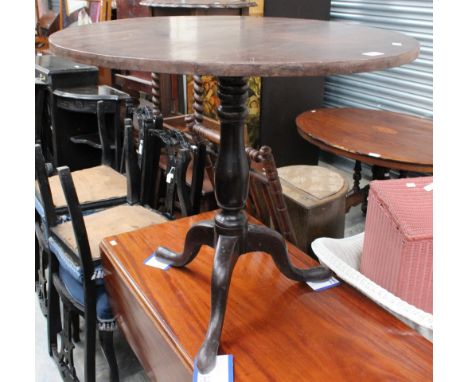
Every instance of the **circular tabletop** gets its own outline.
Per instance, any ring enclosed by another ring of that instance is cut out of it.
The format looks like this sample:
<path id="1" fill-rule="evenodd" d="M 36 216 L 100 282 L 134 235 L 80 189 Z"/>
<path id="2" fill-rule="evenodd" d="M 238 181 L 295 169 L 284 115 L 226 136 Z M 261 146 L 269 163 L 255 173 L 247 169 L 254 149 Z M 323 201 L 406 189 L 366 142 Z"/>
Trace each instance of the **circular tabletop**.
<path id="1" fill-rule="evenodd" d="M 208 0 L 144 0 L 140 2 L 140 5 L 149 7 L 154 8 L 194 8 L 199 9 L 222 8 L 226 8 L 230 9 L 233 8 L 237 9 L 244 8 L 253 7 L 257 5 L 255 1 L 235 0 L 222 0 L 218 1 Z"/>
<path id="2" fill-rule="evenodd" d="M 323 150 L 370 164 L 393 169 L 423 172 L 432 172 L 433 164 L 432 148 L 433 144 L 433 127 L 431 120 L 403 114 L 386 111 L 361 109 L 341 108 L 324 108 L 305 112 L 296 117 L 296 122 L 299 134 L 305 139 Z"/>
<path id="3" fill-rule="evenodd" d="M 419 55 L 419 43 L 414 39 L 402 34 L 386 30 L 338 22 L 284 18 L 229 16 L 177 16 L 122 19 L 69 28 L 52 34 L 49 38 L 50 50 L 56 54 L 74 59 L 81 62 L 118 69 L 149 71 L 162 73 L 228 76 L 318 76 L 333 74 L 341 74 L 377 70 L 412 62 Z"/>

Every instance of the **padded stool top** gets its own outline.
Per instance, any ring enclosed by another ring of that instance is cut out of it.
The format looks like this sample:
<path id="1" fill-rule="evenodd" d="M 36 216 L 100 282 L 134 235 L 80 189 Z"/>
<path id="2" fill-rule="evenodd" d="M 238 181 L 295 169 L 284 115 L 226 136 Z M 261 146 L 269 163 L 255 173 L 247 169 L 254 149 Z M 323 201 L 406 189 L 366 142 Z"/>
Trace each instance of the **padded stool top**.
<path id="1" fill-rule="evenodd" d="M 345 196 L 348 188 L 347 181 L 339 174 L 324 167 L 308 165 L 292 165 L 278 168 L 278 173 L 284 194 L 307 208 L 332 200 Z"/>

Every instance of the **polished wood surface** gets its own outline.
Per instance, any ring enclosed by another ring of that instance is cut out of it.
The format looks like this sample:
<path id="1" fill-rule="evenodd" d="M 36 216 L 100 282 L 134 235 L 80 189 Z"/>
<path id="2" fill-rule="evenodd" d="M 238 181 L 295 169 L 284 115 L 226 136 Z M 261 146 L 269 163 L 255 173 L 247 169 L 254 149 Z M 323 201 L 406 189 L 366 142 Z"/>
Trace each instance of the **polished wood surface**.
<path id="1" fill-rule="evenodd" d="M 332 74 L 342 74 L 382 69 L 411 62 L 419 55 L 419 44 L 415 39 L 396 32 L 337 22 L 311 20 L 261 17 L 204 16 L 182 17 L 141 18 L 118 20 L 81 26 L 78 34 L 76 29 L 70 28 L 53 34 L 50 39 L 51 50 L 56 54 L 66 56 L 84 62 L 107 67 L 151 71 L 162 73 L 211 75 L 224 76 L 316 76 Z M 372 52 L 382 52 L 376 56 Z"/>
<path id="2" fill-rule="evenodd" d="M 219 354 L 234 354 L 235 382 L 254 381 L 432 381 L 432 344 L 351 287 L 344 285 L 318 293 L 313 291 L 307 285 L 289 280 L 280 273 L 269 256 L 259 252 L 240 257 L 233 275 L 221 346 Z M 185 269 L 170 268 L 167 272 L 144 265 L 143 261 L 161 244 L 182 251 L 185 233 L 191 225 L 199 221 L 214 218 L 212 212 L 107 238 L 101 244 L 106 286 L 120 327 L 151 379 L 159 381 L 190 381 L 194 358 L 204 337 L 210 308 L 210 285 L 213 250 L 203 246 L 199 256 Z M 308 267 L 317 263 L 289 244 L 290 259 L 296 266 Z"/>
<path id="3" fill-rule="evenodd" d="M 330 109 L 326 108 L 304 112 L 296 118 L 298 132 L 306 140 L 324 150 L 370 164 L 393 169 L 421 172 L 432 172 L 433 166 L 433 129 L 431 120 L 403 114 L 386 111 L 345 108 Z"/>
<path id="4" fill-rule="evenodd" d="M 140 2 L 140 5 L 157 8 L 240 8 L 251 7 L 256 6 L 256 2 L 252 1 L 236 0 L 222 0 L 218 1 L 210 0 L 144 0 Z"/>

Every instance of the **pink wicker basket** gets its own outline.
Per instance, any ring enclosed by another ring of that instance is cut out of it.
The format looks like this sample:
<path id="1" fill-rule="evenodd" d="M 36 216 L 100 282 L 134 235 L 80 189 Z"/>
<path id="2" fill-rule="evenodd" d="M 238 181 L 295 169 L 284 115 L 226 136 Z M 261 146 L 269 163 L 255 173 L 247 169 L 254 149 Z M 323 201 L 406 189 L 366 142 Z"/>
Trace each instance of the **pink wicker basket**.
<path id="1" fill-rule="evenodd" d="M 365 236 L 360 267 L 361 273 L 395 295 L 424 311 L 432 313 L 433 309 L 433 221 L 432 217 L 433 205 L 432 177 L 421 177 L 371 182 L 365 228 Z"/>

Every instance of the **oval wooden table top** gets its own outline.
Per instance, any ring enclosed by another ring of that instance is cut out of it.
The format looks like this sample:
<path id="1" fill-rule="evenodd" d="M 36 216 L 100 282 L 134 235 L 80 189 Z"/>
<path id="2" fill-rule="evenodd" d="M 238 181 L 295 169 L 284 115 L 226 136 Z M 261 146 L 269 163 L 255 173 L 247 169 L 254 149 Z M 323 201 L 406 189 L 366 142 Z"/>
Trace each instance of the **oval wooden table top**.
<path id="1" fill-rule="evenodd" d="M 432 172 L 433 166 L 433 125 L 431 120 L 399 113 L 377 110 L 345 108 L 324 108 L 305 112 L 296 117 L 296 123 L 299 134 L 305 139 L 323 150 L 371 164 L 393 169 L 421 172 Z"/>
<path id="2" fill-rule="evenodd" d="M 257 5 L 255 1 L 233 0 L 221 0 L 217 1 L 211 0 L 144 0 L 140 2 L 140 5 L 155 8 L 206 8 L 204 9 L 213 8 L 242 8 L 253 7 Z"/>
<path id="3" fill-rule="evenodd" d="M 428 381 L 432 379 L 432 344 L 386 311 L 345 283 L 337 287 L 316 293 L 304 283 L 295 282 L 284 277 L 267 254 L 256 252 L 240 257 L 233 273 L 219 354 L 234 354 L 234 379 L 239 382 L 306 381 Z M 102 259 L 105 272 L 105 280 L 112 306 L 125 335 L 134 335 L 129 341 L 149 375 L 156 373 L 163 356 L 155 357 L 156 332 L 166 338 L 189 375 L 193 367 L 194 358 L 204 337 L 210 312 L 210 295 L 213 249 L 203 246 L 197 258 L 186 267 L 163 271 L 143 264 L 159 245 L 171 246 L 175 250 L 182 250 L 185 234 L 191 225 L 199 221 L 213 219 L 214 211 L 106 238 L 101 243 Z M 318 263 L 289 243 L 288 250 L 292 263 L 301 268 L 313 266 Z M 117 284 L 123 284 L 133 297 L 131 302 L 118 292 Z M 153 324 L 143 324 L 148 318 Z"/>
<path id="4" fill-rule="evenodd" d="M 341 74 L 377 70 L 412 62 L 419 55 L 419 43 L 411 37 L 391 31 L 338 22 L 284 18 L 232 16 L 178 16 L 168 17 L 123 19 L 70 28 L 57 32 L 49 37 L 50 49 L 57 55 L 68 57 L 78 61 L 110 68 L 149 71 L 161 73 L 227 76 L 319 76 L 333 74 Z"/>

